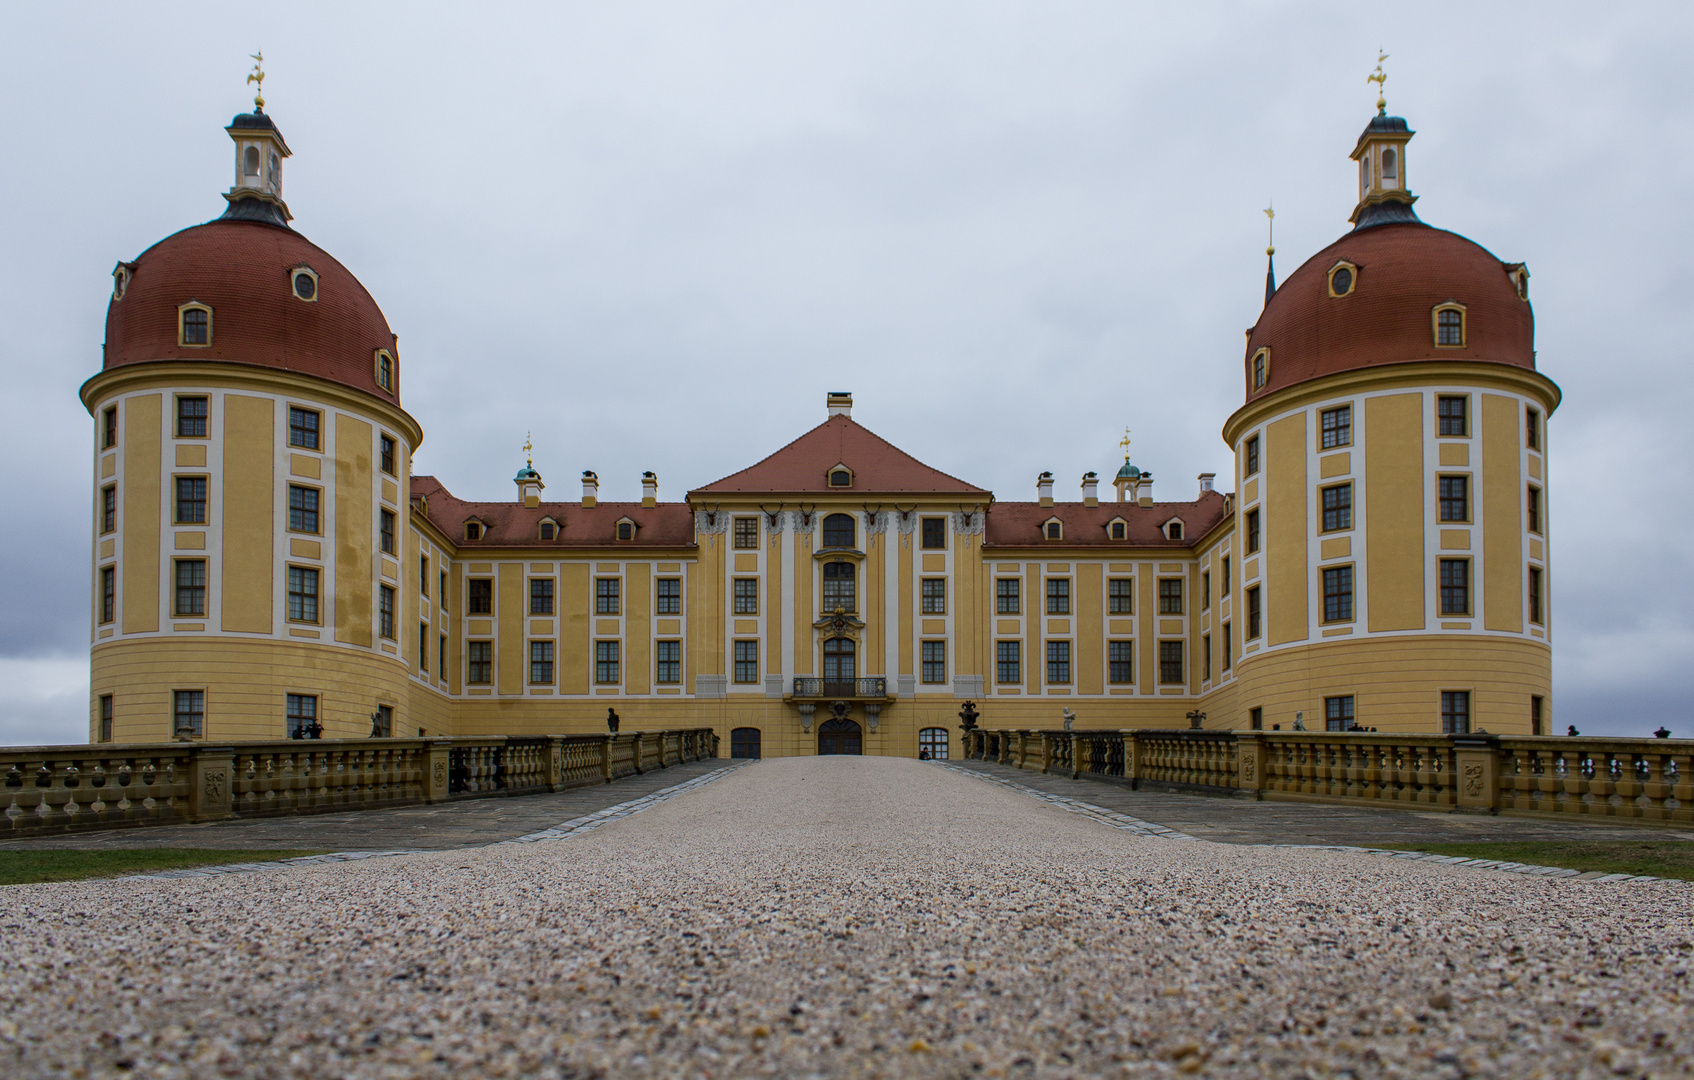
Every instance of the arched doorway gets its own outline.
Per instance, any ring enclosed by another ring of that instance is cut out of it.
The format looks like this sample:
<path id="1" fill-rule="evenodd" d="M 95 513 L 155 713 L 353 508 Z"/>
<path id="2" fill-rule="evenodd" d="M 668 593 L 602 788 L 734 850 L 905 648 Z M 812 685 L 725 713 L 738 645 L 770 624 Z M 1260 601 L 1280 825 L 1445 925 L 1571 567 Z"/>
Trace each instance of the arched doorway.
<path id="1" fill-rule="evenodd" d="M 856 643 L 850 638 L 837 637 L 826 639 L 823 644 L 823 665 L 822 694 L 852 696 L 854 692 L 856 672 Z"/>
<path id="2" fill-rule="evenodd" d="M 818 745 L 818 755 L 862 755 L 862 737 L 860 725 L 853 720 L 841 718 L 832 718 L 819 726 Z"/>
<path id="3" fill-rule="evenodd" d="M 748 727 L 739 727 L 731 731 L 731 759 L 760 759 L 762 755 L 762 734 L 760 728 Z"/>

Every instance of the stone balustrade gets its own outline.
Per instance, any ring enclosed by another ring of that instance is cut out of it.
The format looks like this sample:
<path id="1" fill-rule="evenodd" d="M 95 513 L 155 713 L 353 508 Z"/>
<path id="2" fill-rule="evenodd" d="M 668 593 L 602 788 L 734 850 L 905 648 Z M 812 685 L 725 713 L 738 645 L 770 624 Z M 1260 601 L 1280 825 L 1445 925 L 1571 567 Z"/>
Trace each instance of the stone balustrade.
<path id="1" fill-rule="evenodd" d="M 1485 733 L 1458 735 L 1177 730 L 1010 731 L 978 728 L 965 734 L 965 756 L 1042 772 L 1120 782 L 1133 787 L 1240 795 L 1249 798 L 1526 814 L 1552 814 L 1685 824 L 1694 822 L 1694 740 L 1497 736 Z"/>
<path id="2" fill-rule="evenodd" d="M 108 744 L 0 749 L 0 837 L 24 837 L 90 829 L 377 808 L 466 798 L 556 791 L 718 756 L 718 738 L 710 728 L 606 735 L 518 737 L 307 740 L 225 744 Z"/>

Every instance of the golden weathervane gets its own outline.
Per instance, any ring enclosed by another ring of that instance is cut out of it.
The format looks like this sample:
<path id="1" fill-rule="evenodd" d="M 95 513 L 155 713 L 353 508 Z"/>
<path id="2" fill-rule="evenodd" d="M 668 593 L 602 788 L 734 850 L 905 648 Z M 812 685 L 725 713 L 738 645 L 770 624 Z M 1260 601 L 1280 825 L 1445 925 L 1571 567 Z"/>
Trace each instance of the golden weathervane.
<path id="1" fill-rule="evenodd" d="M 1385 84 L 1387 76 L 1381 64 L 1389 58 L 1389 54 L 1379 49 L 1379 58 L 1374 73 L 1367 76 L 1367 82 L 1373 82 L 1378 85 L 1379 93 L 1377 104 L 1380 113 L 1385 113 L 1386 104 L 1385 99 Z"/>
<path id="2" fill-rule="evenodd" d="M 246 78 L 247 83 L 257 85 L 255 100 L 256 111 L 261 111 L 265 103 L 262 94 L 262 86 L 265 76 L 262 67 L 263 58 L 261 50 L 250 56 L 255 62 L 252 72 Z"/>
<path id="3" fill-rule="evenodd" d="M 1126 463 L 1130 460 L 1130 455 L 1129 450 L 1131 443 L 1130 432 L 1130 428 L 1126 426 L 1124 430 L 1124 436 L 1120 441 L 1119 445 L 1123 449 Z"/>
<path id="4" fill-rule="evenodd" d="M 529 467 L 533 468 L 532 450 L 533 450 L 531 434 L 526 432 L 526 441 L 523 447 L 523 450 L 526 456 L 526 463 Z"/>
<path id="5" fill-rule="evenodd" d="M 1272 204 L 1263 210 L 1268 220 L 1268 245 L 1266 251 L 1267 256 L 1274 256 L 1274 209 Z"/>

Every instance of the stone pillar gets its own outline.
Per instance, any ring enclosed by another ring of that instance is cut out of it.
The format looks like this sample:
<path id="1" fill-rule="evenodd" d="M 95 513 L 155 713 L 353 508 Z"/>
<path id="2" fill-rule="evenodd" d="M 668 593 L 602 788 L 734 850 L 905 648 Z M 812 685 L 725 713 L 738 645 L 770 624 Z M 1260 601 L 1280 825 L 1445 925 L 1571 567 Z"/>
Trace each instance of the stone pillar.
<path id="1" fill-rule="evenodd" d="M 198 822 L 222 819 L 231 816 L 234 757 L 234 748 L 228 745 L 204 745 L 195 747 L 191 767 L 188 814 L 189 820 Z"/>
<path id="2" fill-rule="evenodd" d="M 613 748 L 616 736 L 608 735 L 600 737 L 601 770 L 604 781 L 609 784 L 613 779 L 612 770 Z"/>
<path id="3" fill-rule="evenodd" d="M 632 758 L 634 773 L 638 776 L 644 772 L 642 763 L 643 745 L 643 733 L 637 732 L 632 735 Z"/>
<path id="4" fill-rule="evenodd" d="M 450 762 L 451 740 L 439 739 L 428 739 L 423 754 L 424 776 L 423 780 L 424 798 L 427 803 L 445 802 L 449 798 L 450 784 Z"/>
<path id="5" fill-rule="evenodd" d="M 1134 730 L 1123 730 L 1125 763 L 1124 761 L 1125 779 L 1130 782 L 1132 788 L 1137 785 L 1139 778 L 1139 769 L 1140 759 L 1139 755 L 1140 743 L 1138 732 Z"/>
<path id="6" fill-rule="evenodd" d="M 545 749 L 544 780 L 548 791 L 555 792 L 560 791 L 564 753 L 562 736 L 550 736 Z"/>
<path id="7" fill-rule="evenodd" d="M 1237 789 L 1243 793 L 1249 793 L 1255 799 L 1261 798 L 1264 782 L 1264 740 L 1261 732 L 1241 732 L 1236 735 L 1237 761 Z"/>
<path id="8" fill-rule="evenodd" d="M 1496 812 L 1498 794 L 1497 737 L 1488 734 L 1450 736 L 1455 752 L 1455 781 L 1457 785 L 1457 808 L 1462 811 L 1482 813 Z"/>

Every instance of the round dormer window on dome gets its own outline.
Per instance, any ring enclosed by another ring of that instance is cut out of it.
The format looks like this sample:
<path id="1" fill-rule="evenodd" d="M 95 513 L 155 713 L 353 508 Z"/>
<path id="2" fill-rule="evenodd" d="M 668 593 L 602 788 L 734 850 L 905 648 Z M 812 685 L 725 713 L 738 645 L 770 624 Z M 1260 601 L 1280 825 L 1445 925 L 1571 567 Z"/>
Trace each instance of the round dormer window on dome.
<path id="1" fill-rule="evenodd" d="M 291 284 L 293 294 L 302 301 L 311 302 L 316 300 L 318 292 L 318 278 L 316 273 L 308 267 L 296 267 L 291 273 Z"/>

